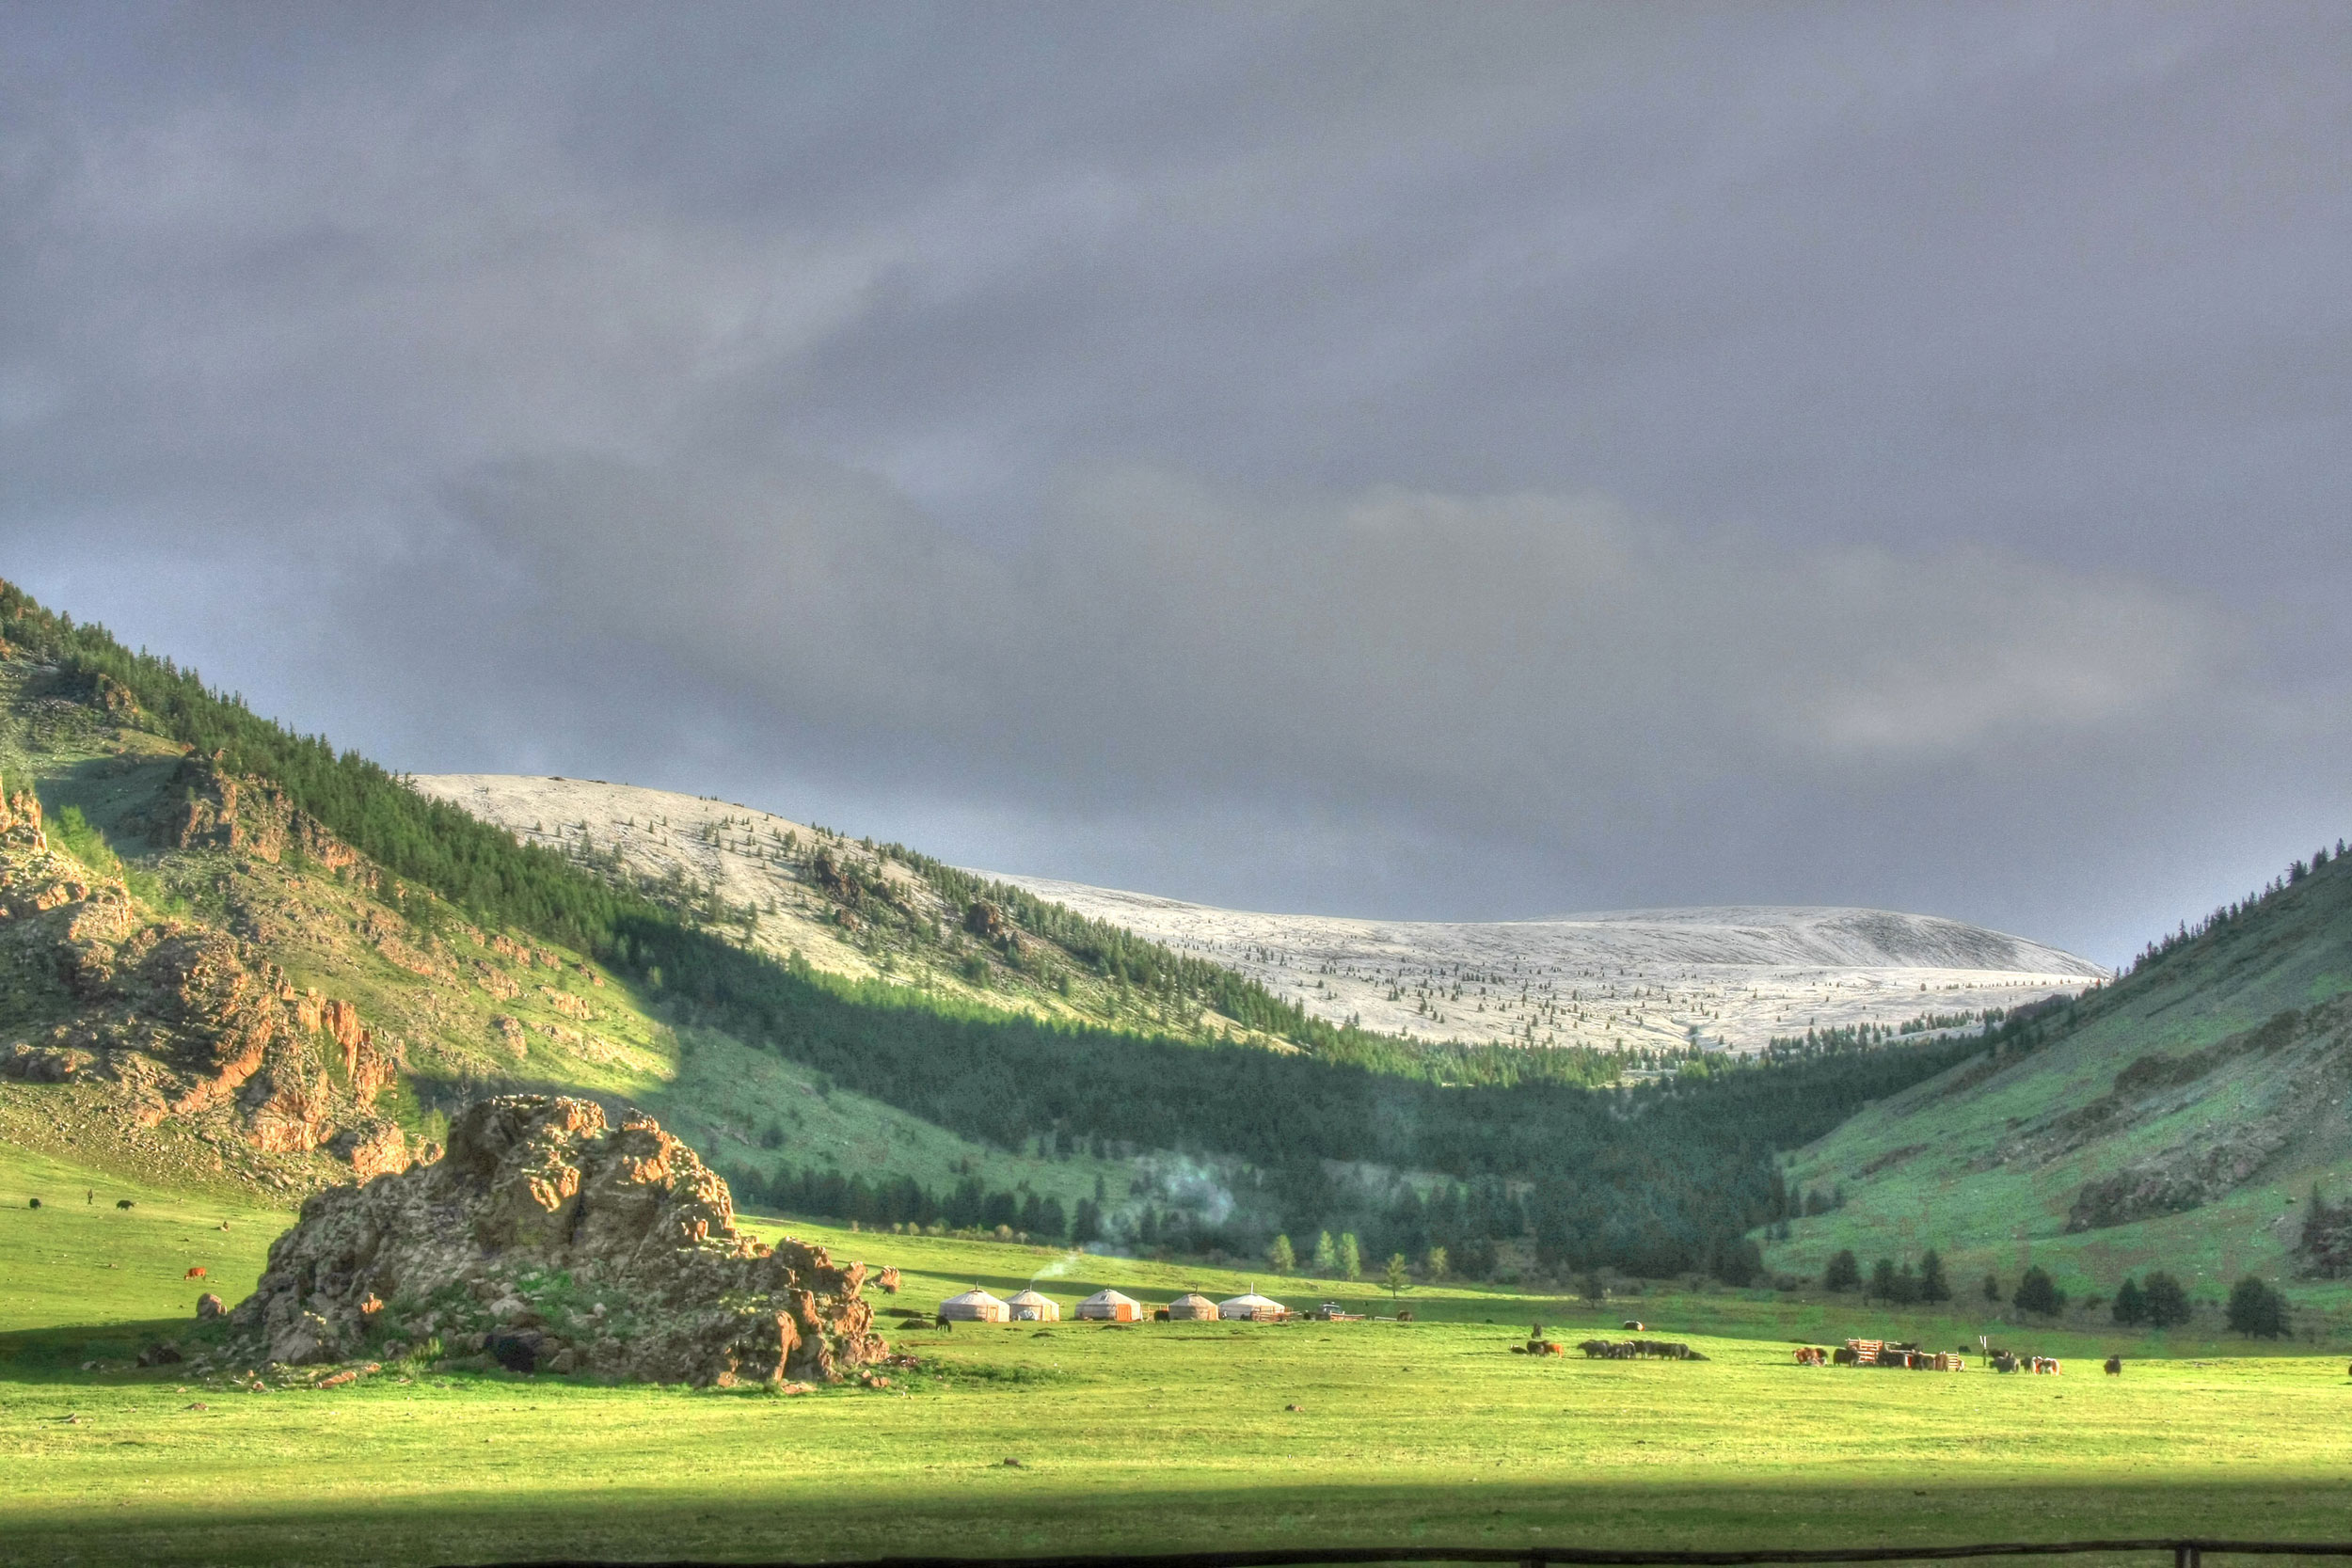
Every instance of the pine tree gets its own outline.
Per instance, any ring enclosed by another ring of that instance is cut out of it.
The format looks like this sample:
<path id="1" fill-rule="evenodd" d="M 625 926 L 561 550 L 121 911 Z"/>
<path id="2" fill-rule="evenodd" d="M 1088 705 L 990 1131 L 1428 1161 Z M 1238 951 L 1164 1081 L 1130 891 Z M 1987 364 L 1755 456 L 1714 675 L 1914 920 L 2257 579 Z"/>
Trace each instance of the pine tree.
<path id="1" fill-rule="evenodd" d="M 1852 1289 L 1863 1282 L 1858 1261 L 1851 1249 L 1844 1249 L 1833 1257 L 1826 1268 L 1822 1279 L 1823 1288 L 1833 1291 L 1842 1291 Z"/>
<path id="2" fill-rule="evenodd" d="M 1997 1303 L 2002 1299 L 2002 1293 L 1996 1275 L 1988 1272 L 1982 1283 L 1982 1296 L 1988 1303 Z"/>
<path id="3" fill-rule="evenodd" d="M 1451 1261 L 1447 1248 L 1440 1245 L 1431 1247 L 1424 1258 L 1423 1274 L 1432 1282 L 1442 1282 L 1448 1275 Z"/>
<path id="4" fill-rule="evenodd" d="M 1919 1275 L 1919 1294 L 1921 1300 L 1931 1303 L 1947 1302 L 1952 1298 L 1952 1291 L 1946 1274 L 1945 1266 L 1937 1251 L 1931 1249 L 1923 1255 Z"/>
<path id="5" fill-rule="evenodd" d="M 1351 1282 L 1362 1279 L 1362 1266 L 1360 1246 L 1355 1233 L 1343 1232 L 1339 1239 L 1338 1260 L 1341 1276 Z"/>
<path id="6" fill-rule="evenodd" d="M 1286 1234 L 1277 1234 L 1268 1249 L 1268 1262 L 1278 1276 L 1289 1276 L 1296 1273 L 1296 1259 L 1293 1244 Z"/>
<path id="7" fill-rule="evenodd" d="M 1319 1233 L 1312 1256 L 1313 1272 L 1319 1276 L 1329 1277 L 1338 1272 L 1338 1255 L 1331 1233 L 1326 1230 Z"/>
<path id="8" fill-rule="evenodd" d="M 1383 1286 L 1391 1291 L 1393 1305 L 1403 1291 L 1410 1288 L 1411 1278 L 1405 1255 L 1401 1252 L 1392 1254 L 1386 1264 L 1382 1280 Z"/>
<path id="9" fill-rule="evenodd" d="M 2185 1290 L 2177 1279 L 2168 1273 L 2153 1272 L 2146 1276 L 2144 1291 L 2148 1324 L 2160 1329 L 2185 1323 L 2191 1319 L 2193 1308 Z"/>
<path id="10" fill-rule="evenodd" d="M 2255 1275 L 2245 1275 L 2233 1289 L 2226 1307 L 2226 1323 L 2231 1329 L 2250 1338 L 2280 1338 L 2287 1333 L 2287 1304 L 2282 1294 Z"/>
<path id="11" fill-rule="evenodd" d="M 2137 1326 L 2148 1322 L 2149 1312 L 2147 1297 L 2138 1283 L 2127 1276 L 2118 1288 L 2111 1307 L 2111 1319 L 2118 1326 Z"/>
<path id="12" fill-rule="evenodd" d="M 2057 1288 L 2051 1275 L 2036 1264 L 2026 1269 L 2011 1301 L 2020 1310 L 2053 1317 L 2062 1310 L 2066 1301 L 2066 1295 Z"/>

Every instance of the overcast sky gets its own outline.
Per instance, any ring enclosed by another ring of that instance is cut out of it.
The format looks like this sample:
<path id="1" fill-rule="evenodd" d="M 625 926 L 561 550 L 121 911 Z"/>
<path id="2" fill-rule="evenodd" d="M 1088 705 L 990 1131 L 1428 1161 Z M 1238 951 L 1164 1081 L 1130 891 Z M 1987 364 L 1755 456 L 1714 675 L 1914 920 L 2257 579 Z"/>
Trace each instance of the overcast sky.
<path id="1" fill-rule="evenodd" d="M 400 769 L 564 772 L 715 794 L 972 863 L 1275 911 L 1463 918 L 1720 901 L 1872 904 L 1976 919 L 2111 960 L 2352 827 L 2352 7 L 2088 5 L 401 7 L 0 7 L 0 575 Z"/>

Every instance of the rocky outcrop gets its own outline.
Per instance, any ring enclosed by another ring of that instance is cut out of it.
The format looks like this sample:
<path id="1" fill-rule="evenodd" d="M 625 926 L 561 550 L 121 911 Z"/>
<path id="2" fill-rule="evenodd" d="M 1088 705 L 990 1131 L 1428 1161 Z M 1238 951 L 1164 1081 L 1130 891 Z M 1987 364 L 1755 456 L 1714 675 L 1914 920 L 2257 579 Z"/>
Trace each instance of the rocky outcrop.
<path id="1" fill-rule="evenodd" d="M 788 1241 L 772 1249 L 736 1232 L 727 1185 L 684 1145 L 642 1116 L 612 1126 L 598 1105 L 564 1097 L 510 1096 L 478 1102 L 458 1117 L 439 1162 L 313 1196 L 297 1224 L 272 1246 L 267 1273 L 230 1318 L 252 1355 L 295 1364 L 404 1349 L 436 1337 L 453 1354 L 478 1354 L 516 1370 L 586 1371 L 622 1380 L 704 1385 L 834 1379 L 884 1354 L 861 1293 L 864 1265 L 833 1263 L 824 1249 Z"/>
<path id="2" fill-rule="evenodd" d="M 302 1152 L 320 1147 L 343 1128 L 354 1130 L 355 1170 L 364 1176 L 405 1167 L 406 1151 L 382 1137 L 372 1106 L 405 1064 L 400 1041 L 371 1030 L 349 1003 L 299 993 L 247 942 L 220 929 L 142 914 L 120 879 L 99 877 L 45 841 L 38 799 L 24 791 L 0 800 L 0 963 L 26 981 L 27 1011 L 66 1015 L 34 1038 L 0 1042 L 0 1076 L 39 1085 L 88 1076 L 122 1086 L 137 1126 L 226 1111 L 246 1141 L 266 1152 Z"/>
<path id="3" fill-rule="evenodd" d="M 376 1118 L 341 1131 L 328 1144 L 329 1151 L 351 1164 L 358 1180 L 364 1183 L 380 1175 L 407 1171 L 413 1162 L 404 1131 L 389 1120 Z"/>
<path id="4" fill-rule="evenodd" d="M 372 866 L 308 814 L 294 807 L 275 784 L 229 773 L 217 753 L 212 757 L 189 756 L 178 766 L 164 793 L 164 800 L 143 818 L 143 826 L 156 844 L 172 848 L 221 848 L 278 863 L 290 849 L 326 870 L 357 876 L 372 888 L 377 879 Z"/>
<path id="5" fill-rule="evenodd" d="M 2260 1124 L 2140 1161 L 2109 1177 L 2086 1183 L 2072 1204 L 2065 1228 L 2068 1233 L 2106 1228 L 2198 1208 L 2222 1197 L 2254 1176 L 2287 1141 L 2286 1130 L 2275 1124 Z"/>

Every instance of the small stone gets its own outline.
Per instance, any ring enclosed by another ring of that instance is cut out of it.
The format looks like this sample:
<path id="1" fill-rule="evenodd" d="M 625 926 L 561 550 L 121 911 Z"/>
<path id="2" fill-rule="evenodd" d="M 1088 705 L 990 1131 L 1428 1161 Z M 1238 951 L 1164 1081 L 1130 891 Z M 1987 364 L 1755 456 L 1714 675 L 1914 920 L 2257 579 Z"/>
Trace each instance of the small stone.
<path id="1" fill-rule="evenodd" d="M 1023 1461 L 1016 1457 L 1008 1457 L 1003 1460 L 1003 1466 L 1008 1467 L 1024 1467 Z"/>

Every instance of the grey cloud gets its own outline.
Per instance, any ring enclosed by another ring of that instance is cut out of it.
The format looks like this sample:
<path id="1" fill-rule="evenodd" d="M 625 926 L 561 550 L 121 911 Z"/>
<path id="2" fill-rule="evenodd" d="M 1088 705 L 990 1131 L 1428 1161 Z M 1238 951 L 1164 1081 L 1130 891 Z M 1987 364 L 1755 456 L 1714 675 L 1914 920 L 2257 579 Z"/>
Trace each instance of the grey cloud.
<path id="1" fill-rule="evenodd" d="M 1468 915 L 1722 897 L 1876 901 L 1994 921 L 2116 957 L 2149 927 L 2344 829 L 2352 471 L 2352 97 L 2340 7 L 1090 7 L 1024 16 L 976 7 L 117 8 L 106 21 L 29 7 L 0 17 L 0 570 L 198 662 L 271 708 L 418 768 L 538 767 L 730 792 L 986 862 L 1263 905 Z"/>

